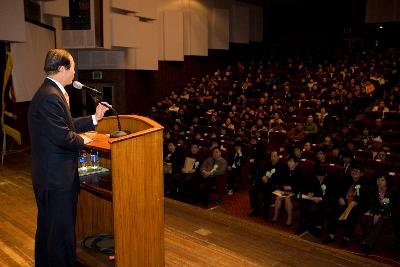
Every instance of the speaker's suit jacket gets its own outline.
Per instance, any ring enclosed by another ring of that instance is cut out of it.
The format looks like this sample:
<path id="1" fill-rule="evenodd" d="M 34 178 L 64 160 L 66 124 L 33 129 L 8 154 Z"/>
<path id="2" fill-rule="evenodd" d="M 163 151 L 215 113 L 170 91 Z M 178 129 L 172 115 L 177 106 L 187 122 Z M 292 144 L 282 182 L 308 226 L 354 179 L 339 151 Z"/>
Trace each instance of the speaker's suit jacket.
<path id="1" fill-rule="evenodd" d="M 46 78 L 43 83 L 34 96 L 31 103 L 28 114 L 28 120 L 31 142 L 32 166 L 32 172 L 33 186 L 41 188 L 43 190 L 69 190 L 74 189 L 78 190 L 79 186 L 79 181 L 77 168 L 79 153 L 82 150 L 84 143 L 83 139 L 75 132 L 82 132 L 94 130 L 93 120 L 91 116 L 73 119 L 71 115 L 67 102 L 62 92 L 52 80 Z"/>

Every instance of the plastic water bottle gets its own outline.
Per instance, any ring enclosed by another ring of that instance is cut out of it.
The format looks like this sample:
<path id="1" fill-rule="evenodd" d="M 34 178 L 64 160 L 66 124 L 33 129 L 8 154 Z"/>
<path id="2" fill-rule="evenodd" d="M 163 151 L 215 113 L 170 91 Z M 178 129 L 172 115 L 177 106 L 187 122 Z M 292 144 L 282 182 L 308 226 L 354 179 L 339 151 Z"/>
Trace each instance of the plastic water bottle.
<path id="1" fill-rule="evenodd" d="M 91 158 L 91 167 L 94 171 L 95 170 L 99 168 L 99 160 L 98 151 L 91 151 L 90 160 Z"/>
<path id="2" fill-rule="evenodd" d="M 88 171 L 87 154 L 85 150 L 82 150 L 80 154 L 79 163 L 79 172 L 82 173 L 86 173 Z"/>

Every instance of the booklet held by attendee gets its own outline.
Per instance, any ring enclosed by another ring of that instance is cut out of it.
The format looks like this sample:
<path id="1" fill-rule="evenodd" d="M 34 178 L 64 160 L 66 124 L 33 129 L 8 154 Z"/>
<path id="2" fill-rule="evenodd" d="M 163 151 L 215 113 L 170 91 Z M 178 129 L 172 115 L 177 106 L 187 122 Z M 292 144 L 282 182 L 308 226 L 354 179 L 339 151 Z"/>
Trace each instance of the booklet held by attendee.
<path id="1" fill-rule="evenodd" d="M 281 197 L 290 197 L 294 195 L 293 193 L 289 192 L 287 192 L 279 190 L 276 190 L 272 192 L 274 194 Z"/>
<path id="2" fill-rule="evenodd" d="M 195 163 L 195 159 L 188 157 L 185 158 L 184 168 L 182 169 L 183 173 L 188 173 L 192 171 L 193 169 L 193 167 Z"/>

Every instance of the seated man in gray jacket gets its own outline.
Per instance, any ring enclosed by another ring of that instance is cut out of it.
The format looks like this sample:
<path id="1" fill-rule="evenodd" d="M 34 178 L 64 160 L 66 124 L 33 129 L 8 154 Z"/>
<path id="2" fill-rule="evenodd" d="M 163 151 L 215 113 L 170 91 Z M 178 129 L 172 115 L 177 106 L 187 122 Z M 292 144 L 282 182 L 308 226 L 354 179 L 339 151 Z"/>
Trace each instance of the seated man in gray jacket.
<path id="1" fill-rule="evenodd" d="M 208 206 L 210 190 L 216 185 L 218 196 L 217 203 L 222 203 L 223 195 L 226 183 L 226 178 L 227 162 L 221 155 L 221 150 L 217 147 L 213 149 L 212 156 L 207 159 L 202 165 L 200 169 L 203 178 L 200 182 L 200 189 L 202 192 L 201 196 L 203 203 L 206 207 Z"/>

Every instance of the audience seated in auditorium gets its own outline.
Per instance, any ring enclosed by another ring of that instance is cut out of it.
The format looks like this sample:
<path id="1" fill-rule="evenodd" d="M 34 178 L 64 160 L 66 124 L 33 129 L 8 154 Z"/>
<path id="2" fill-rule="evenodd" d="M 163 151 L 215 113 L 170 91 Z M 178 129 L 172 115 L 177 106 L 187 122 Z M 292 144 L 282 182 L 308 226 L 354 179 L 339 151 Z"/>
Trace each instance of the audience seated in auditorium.
<path id="1" fill-rule="evenodd" d="M 268 165 L 271 151 L 278 149 L 283 162 L 294 155 L 298 158 L 310 160 L 312 165 L 318 163 L 316 156 L 318 150 L 323 146 L 325 161 L 319 165 L 341 172 L 339 176 L 346 178 L 335 180 L 335 184 L 345 200 L 343 207 L 338 203 L 339 197 L 327 209 L 330 215 L 335 214 L 336 221 L 341 210 L 346 209 L 349 201 L 346 195 L 350 188 L 349 180 L 353 181 L 353 166 L 357 166 L 362 172 L 365 165 L 365 175 L 369 179 L 381 165 L 387 172 L 400 170 L 395 157 L 396 153 L 400 153 L 400 141 L 396 141 L 396 134 L 400 127 L 399 119 L 400 98 L 398 69 L 400 65 L 398 52 L 374 51 L 331 57 L 333 58 L 314 57 L 285 60 L 285 57 L 268 57 L 263 60 L 245 61 L 218 70 L 213 74 L 191 79 L 181 90 L 175 91 L 151 108 L 148 115 L 165 126 L 164 141 L 164 155 L 171 154 L 167 147 L 170 142 L 174 143 L 178 151 L 190 146 L 193 141 L 197 142 L 202 153 L 200 167 L 213 148 L 218 148 L 232 167 L 232 155 L 235 154 L 234 143 L 239 137 L 242 144 L 242 154 L 247 155 L 243 160 L 241 175 L 249 175 L 251 182 L 250 188 L 257 183 L 262 183 L 263 167 Z M 198 193 L 201 200 L 208 203 L 209 194 L 216 184 L 211 182 L 205 187 L 206 182 L 219 179 L 206 179 L 200 173 L 198 182 L 184 184 L 179 178 L 188 175 L 179 171 L 172 174 L 166 173 L 166 195 L 173 198 L 179 198 L 187 201 L 192 192 Z M 227 170 L 217 187 L 218 201 L 222 200 L 227 177 L 237 170 Z M 262 202 L 270 203 L 262 198 L 261 201 L 251 201 L 251 208 L 262 211 Z M 238 191 L 249 189 L 245 183 L 236 183 Z M 375 158 L 383 158 L 384 151 L 387 155 L 385 160 L 370 162 Z M 303 139 L 299 125 L 304 124 L 303 130 L 307 132 Z M 314 179 L 315 175 L 307 174 L 306 180 Z M 329 226 L 332 226 L 333 218 L 328 216 Z M 301 182 L 298 186 L 301 188 L 309 184 Z M 180 162 L 181 170 L 184 160 L 182 155 Z M 354 215 L 350 214 L 347 220 L 351 221 Z M 292 134 L 300 130 L 300 136 Z M 393 216 L 393 220 L 399 220 L 399 216 Z M 190 192 L 183 197 L 178 194 Z M 259 198 L 263 195 L 262 191 L 258 193 Z M 398 209 L 393 215 L 398 215 Z"/>

